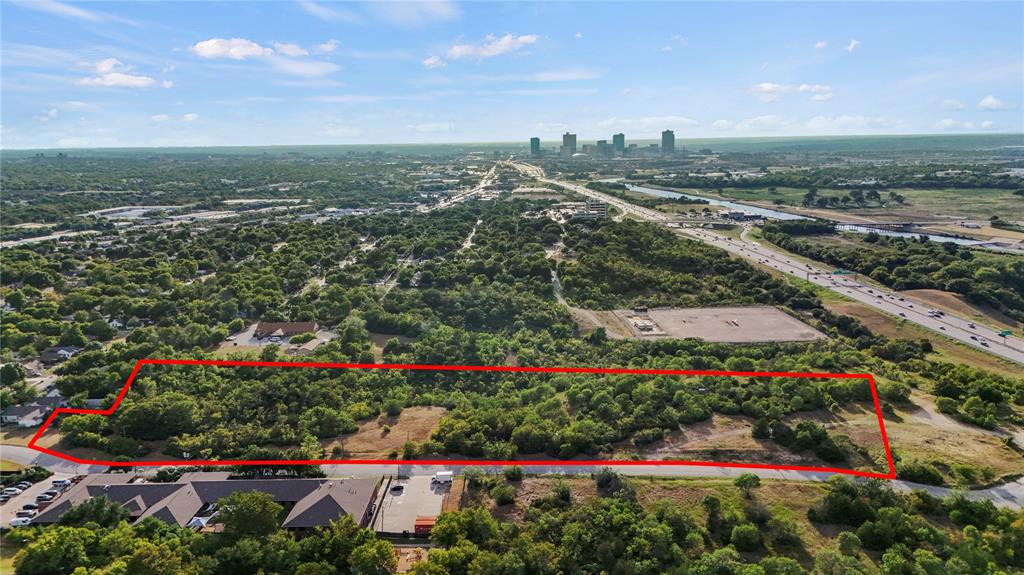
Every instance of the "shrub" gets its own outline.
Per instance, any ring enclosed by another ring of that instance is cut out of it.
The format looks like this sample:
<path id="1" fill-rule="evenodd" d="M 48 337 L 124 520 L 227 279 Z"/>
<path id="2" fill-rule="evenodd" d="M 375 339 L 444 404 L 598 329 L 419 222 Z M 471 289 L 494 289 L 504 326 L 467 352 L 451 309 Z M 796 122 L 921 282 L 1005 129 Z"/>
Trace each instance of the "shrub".
<path id="1" fill-rule="evenodd" d="M 744 523 L 733 528 L 730 538 L 730 542 L 740 551 L 754 551 L 760 546 L 761 542 L 760 532 L 755 525 L 748 523 Z"/>
<path id="2" fill-rule="evenodd" d="M 512 466 L 510 467 L 506 467 L 504 471 L 504 476 L 507 481 L 513 482 L 517 482 L 522 480 L 524 475 L 522 467 L 518 466 Z"/>
<path id="3" fill-rule="evenodd" d="M 501 506 L 514 503 L 515 499 L 515 489 L 506 483 L 501 483 L 492 488 L 490 492 L 490 495 L 497 505 Z"/>

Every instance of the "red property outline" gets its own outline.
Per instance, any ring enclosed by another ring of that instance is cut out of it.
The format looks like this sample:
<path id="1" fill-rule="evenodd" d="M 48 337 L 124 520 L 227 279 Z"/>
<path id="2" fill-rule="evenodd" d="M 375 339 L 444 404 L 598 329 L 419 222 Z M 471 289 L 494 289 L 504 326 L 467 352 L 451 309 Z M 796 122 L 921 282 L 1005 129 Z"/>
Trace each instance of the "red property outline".
<path id="1" fill-rule="evenodd" d="M 763 372 L 568 367 L 478 366 L 399 364 L 372 364 L 217 360 L 139 359 L 111 407 L 104 409 L 60 408 L 55 409 L 28 443 L 29 448 L 76 463 L 103 465 L 114 467 L 166 466 L 304 465 L 335 464 L 364 465 L 426 465 L 449 466 L 455 465 L 546 466 L 690 466 L 823 472 L 884 479 L 896 479 L 896 474 L 874 378 L 870 374 L 789 372 Z M 78 458 L 35 444 L 59 414 L 87 414 L 112 415 L 120 405 L 143 365 L 203 365 L 233 367 L 268 367 L 350 369 L 388 369 L 440 371 L 486 371 L 528 373 L 580 373 L 603 374 L 688 375 L 846 379 L 866 379 L 869 383 L 889 471 L 884 473 L 827 467 L 681 460 L 462 460 L 455 459 L 423 460 L 363 459 L 281 460 L 228 460 L 104 461 Z"/>

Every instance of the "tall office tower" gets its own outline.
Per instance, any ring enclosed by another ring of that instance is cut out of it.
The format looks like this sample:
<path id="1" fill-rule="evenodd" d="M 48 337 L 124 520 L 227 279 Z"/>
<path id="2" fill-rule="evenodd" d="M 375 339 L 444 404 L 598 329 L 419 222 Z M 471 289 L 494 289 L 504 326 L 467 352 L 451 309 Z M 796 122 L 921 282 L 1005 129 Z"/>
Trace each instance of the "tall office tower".
<path id="1" fill-rule="evenodd" d="M 613 150 L 616 155 L 624 155 L 626 147 L 625 144 L 625 137 L 623 133 L 613 134 Z"/>
<path id="2" fill-rule="evenodd" d="M 662 154 L 674 154 L 675 150 L 675 141 L 674 132 L 671 130 L 666 130 L 662 132 L 661 147 Z"/>
<path id="3" fill-rule="evenodd" d="M 577 149 L 576 140 L 576 134 L 572 134 L 567 132 L 562 136 L 562 146 L 567 152 L 569 156 L 575 154 Z"/>
<path id="4" fill-rule="evenodd" d="M 598 140 L 596 143 L 597 154 L 602 157 L 607 157 L 612 155 L 611 152 L 612 148 L 608 144 L 607 140 Z"/>
<path id="5" fill-rule="evenodd" d="M 530 155 L 533 157 L 539 157 L 541 154 L 541 148 L 540 139 L 537 137 L 532 137 L 530 140 Z"/>

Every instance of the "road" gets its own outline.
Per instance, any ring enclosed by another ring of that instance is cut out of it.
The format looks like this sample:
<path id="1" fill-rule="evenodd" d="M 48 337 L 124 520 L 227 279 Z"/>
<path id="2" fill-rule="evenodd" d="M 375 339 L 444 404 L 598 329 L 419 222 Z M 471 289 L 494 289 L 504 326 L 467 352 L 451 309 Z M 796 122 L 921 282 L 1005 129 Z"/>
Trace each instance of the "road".
<path id="1" fill-rule="evenodd" d="M 772 249 L 746 238 L 738 240 L 705 229 L 673 227 L 675 231 L 686 236 L 721 248 L 751 261 L 803 279 L 884 312 L 899 317 L 973 348 L 1024 365 L 1024 340 L 1014 336 L 1003 338 L 995 329 L 949 313 L 939 317 L 927 315 L 931 308 L 925 304 L 892 291 L 868 286 L 841 276 L 830 275 L 830 270 L 798 261 L 778 250 Z M 670 218 L 662 212 L 641 207 L 615 197 L 572 183 L 546 178 L 538 167 L 520 162 L 510 162 L 520 171 L 543 182 L 558 185 L 585 196 L 606 202 L 624 212 L 648 221 L 665 225 L 670 223 Z"/>
<path id="2" fill-rule="evenodd" d="M 679 228 L 678 232 L 692 238 L 714 245 L 744 258 L 831 290 L 881 311 L 906 320 L 971 347 L 1024 365 L 1024 341 L 1014 336 L 1003 339 L 995 329 L 949 313 L 939 316 L 928 315 L 932 308 L 926 304 L 884 288 L 869 286 L 845 276 L 832 275 L 829 270 L 793 259 L 793 257 L 749 239 L 745 230 L 739 241 L 704 229 L 690 228 Z"/>
<path id="3" fill-rule="evenodd" d="M 752 473 L 764 479 L 824 482 L 836 475 L 828 472 L 747 469 L 724 467 L 673 465 L 630 466 L 616 467 L 617 472 L 628 476 L 649 477 L 734 478 L 744 473 Z M 393 465 L 330 465 L 322 466 L 328 477 L 378 477 L 382 475 L 397 474 L 407 477 L 431 475 L 442 470 L 450 470 L 460 475 L 466 466 L 401 465 L 397 463 Z M 992 501 L 996 506 L 1017 509 L 1024 508 L 1024 477 L 1016 481 L 995 487 L 968 491 L 962 491 L 968 498 L 976 500 L 986 499 Z M 601 466 L 584 466 L 546 465 L 529 467 L 525 470 L 532 475 L 588 476 L 598 471 Z M 899 480 L 894 480 L 887 483 L 897 490 L 908 492 L 918 488 L 938 497 L 942 497 L 957 493 L 955 489 L 920 484 Z M 479 466 L 489 473 L 500 473 L 503 468 L 498 466 Z"/>

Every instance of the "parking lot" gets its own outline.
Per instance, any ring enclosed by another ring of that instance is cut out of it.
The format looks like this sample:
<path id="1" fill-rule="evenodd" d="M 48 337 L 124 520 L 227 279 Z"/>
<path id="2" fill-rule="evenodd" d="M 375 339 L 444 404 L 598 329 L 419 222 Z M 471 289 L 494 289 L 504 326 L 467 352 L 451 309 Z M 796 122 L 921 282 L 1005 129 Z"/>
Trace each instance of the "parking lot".
<path id="1" fill-rule="evenodd" d="M 385 493 L 373 527 L 375 531 L 390 533 L 414 532 L 415 519 L 420 516 L 436 517 L 440 515 L 445 494 L 450 490 L 452 484 L 432 484 L 432 476 L 415 476 L 394 481 Z M 401 485 L 402 489 L 398 492 L 392 488 L 396 485 Z"/>
<path id="2" fill-rule="evenodd" d="M 59 479 L 71 479 L 75 475 L 67 473 L 55 473 L 50 477 L 38 482 L 29 487 L 22 493 L 11 498 L 0 506 L 0 526 L 6 528 L 10 527 L 10 521 L 16 517 L 17 511 L 21 510 L 23 505 L 27 503 L 36 503 L 36 497 L 46 491 L 52 489 L 52 481 Z M 64 494 L 62 493 L 54 501 L 58 500 Z"/>
<path id="3" fill-rule="evenodd" d="M 742 343 L 808 341 L 826 338 L 821 332 L 776 308 L 767 306 L 749 306 L 745 307 L 678 308 L 658 308 L 643 312 L 628 310 L 615 310 L 615 314 L 635 338 L 656 338 L 660 337 L 681 338 L 692 337 L 719 343 Z"/>

